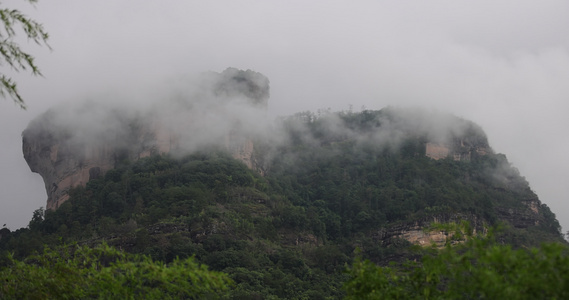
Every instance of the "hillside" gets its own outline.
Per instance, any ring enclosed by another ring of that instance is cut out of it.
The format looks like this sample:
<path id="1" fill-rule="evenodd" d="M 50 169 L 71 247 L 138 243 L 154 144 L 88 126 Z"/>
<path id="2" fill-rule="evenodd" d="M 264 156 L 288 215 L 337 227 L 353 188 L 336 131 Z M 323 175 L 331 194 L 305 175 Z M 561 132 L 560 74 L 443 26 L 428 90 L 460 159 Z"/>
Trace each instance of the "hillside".
<path id="1" fill-rule="evenodd" d="M 3 251 L 14 251 L 19 258 L 41 249 L 43 244 L 54 245 L 73 242 L 93 246 L 104 241 L 132 253 L 144 254 L 168 263 L 176 257 L 194 256 L 213 270 L 227 272 L 237 285 L 232 292 L 234 298 L 336 298 L 342 295 L 341 285 L 347 278 L 343 267 L 353 259 L 357 247 L 362 256 L 380 264 L 420 256 L 423 251 L 410 245 L 444 244 L 448 232 L 427 229 L 430 224 L 466 220 L 481 234 L 491 227 L 501 224 L 500 242 L 519 247 L 533 246 L 545 241 L 561 241 L 560 228 L 555 216 L 530 188 L 529 184 L 508 162 L 505 156 L 493 152 L 483 131 L 474 123 L 449 115 L 413 109 L 386 108 L 379 111 L 300 113 L 280 120 L 268 129 L 270 134 L 253 136 L 251 157 L 254 167 L 233 156 L 225 145 L 209 145 L 186 155 L 155 154 L 135 159 L 125 156 L 106 172 L 69 191 L 69 198 L 55 210 L 36 211 L 28 228 L 2 234 L 0 246 Z"/>

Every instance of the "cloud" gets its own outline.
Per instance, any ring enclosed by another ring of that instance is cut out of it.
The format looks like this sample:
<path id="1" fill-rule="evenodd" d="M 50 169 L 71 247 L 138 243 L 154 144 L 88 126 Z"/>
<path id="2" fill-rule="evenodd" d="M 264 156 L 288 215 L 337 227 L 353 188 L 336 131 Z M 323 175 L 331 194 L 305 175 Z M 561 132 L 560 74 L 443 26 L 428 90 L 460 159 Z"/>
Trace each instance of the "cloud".
<path id="1" fill-rule="evenodd" d="M 569 125 L 566 117 L 569 75 L 569 24 L 567 1 L 555 0 L 546 2 L 524 1 L 478 1 L 470 3 L 451 1 L 430 1 L 426 3 L 411 1 L 313 2 L 288 1 L 284 3 L 259 1 L 196 3 L 183 1 L 168 3 L 141 3 L 134 1 L 79 3 L 75 1 L 39 1 L 35 10 L 25 4 L 27 14 L 43 23 L 50 33 L 53 52 L 36 49 L 32 50 L 46 78 L 29 78 L 26 73 L 17 77 L 21 89 L 28 102 L 29 112 L 23 115 L 6 102 L 3 110 L 5 157 L 20 152 L 19 136 L 28 121 L 56 103 L 71 102 L 90 97 L 98 101 L 121 90 L 135 100 L 147 98 L 153 92 L 143 87 L 156 86 L 156 82 L 173 81 L 182 74 L 224 69 L 229 66 L 259 71 L 271 79 L 271 103 L 268 109 L 268 116 L 288 115 L 299 111 L 324 109 L 345 110 L 350 103 L 356 108 L 378 109 L 391 105 L 410 106 L 419 105 L 455 114 L 478 123 L 485 131 L 493 148 L 506 154 L 540 197 L 558 216 L 564 228 L 569 226 L 569 204 L 562 200 L 568 193 L 566 170 L 569 164 L 562 151 L 569 146 L 564 131 Z M 22 174 L 16 179 L 13 169 L 28 171 L 23 159 L 16 163 L 12 157 L 3 160 L 5 170 L 0 177 L 8 194 L 2 195 L 2 205 L 12 205 L 9 214 L 0 212 L 0 218 L 15 227 L 25 225 L 34 209 L 44 204 L 43 194 L 28 194 L 25 187 L 13 192 L 15 181 L 31 180 Z M 15 210 L 23 211 L 15 218 Z"/>
<path id="2" fill-rule="evenodd" d="M 221 73 L 207 72 L 195 77 L 185 77 L 173 83 L 163 83 L 155 88 L 143 98 L 131 99 L 109 94 L 110 100 L 97 101 L 91 100 L 60 104 L 33 120 L 23 134 L 24 142 L 38 149 L 59 145 L 61 155 L 63 147 L 74 159 L 81 160 L 83 155 L 93 149 L 105 148 L 114 151 L 122 149 L 128 150 L 136 158 L 144 152 L 157 153 L 163 152 L 184 154 L 206 147 L 225 145 L 228 134 L 234 135 L 245 134 L 251 136 L 266 134 L 266 109 L 269 96 L 269 80 L 261 74 L 250 70 L 245 71 L 229 68 Z"/>

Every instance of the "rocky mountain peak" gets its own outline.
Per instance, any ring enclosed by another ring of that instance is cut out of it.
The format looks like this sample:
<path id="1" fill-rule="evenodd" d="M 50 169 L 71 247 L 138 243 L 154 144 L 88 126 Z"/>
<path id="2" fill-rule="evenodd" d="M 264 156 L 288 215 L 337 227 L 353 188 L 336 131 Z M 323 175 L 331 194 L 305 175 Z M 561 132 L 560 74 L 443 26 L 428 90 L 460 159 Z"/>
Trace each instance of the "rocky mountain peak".
<path id="1" fill-rule="evenodd" d="M 259 72 L 229 68 L 220 73 L 212 72 L 203 74 L 196 82 L 188 83 L 185 93 L 180 93 L 175 97 L 151 100 L 150 109 L 145 110 L 92 102 L 55 107 L 32 120 L 22 135 L 24 157 L 32 171 L 40 174 L 44 181 L 48 198 L 46 207 L 49 211 L 55 209 L 69 198 L 68 192 L 73 187 L 86 185 L 89 180 L 102 176 L 123 160 L 134 160 L 155 154 L 181 155 L 186 152 L 210 146 L 224 147 L 236 158 L 242 160 L 249 168 L 254 168 L 252 157 L 253 146 L 249 132 L 256 118 L 263 118 L 268 104 L 269 94 L 269 80 Z"/>

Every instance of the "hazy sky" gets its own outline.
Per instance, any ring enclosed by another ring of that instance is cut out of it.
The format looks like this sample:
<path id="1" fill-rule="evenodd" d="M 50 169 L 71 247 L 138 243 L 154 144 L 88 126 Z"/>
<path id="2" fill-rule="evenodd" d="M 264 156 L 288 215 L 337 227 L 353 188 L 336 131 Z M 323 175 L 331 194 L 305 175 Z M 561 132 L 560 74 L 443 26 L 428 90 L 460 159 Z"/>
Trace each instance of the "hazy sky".
<path id="1" fill-rule="evenodd" d="M 44 206 L 47 198 L 41 177 L 28 169 L 21 150 L 21 134 L 30 120 L 54 104 L 91 99 L 124 99 L 115 95 L 119 92 L 134 103 L 147 97 L 148 86 L 168 82 L 181 76 L 210 70 L 219 72 L 228 67 L 256 70 L 271 80 L 270 115 L 285 115 L 304 110 L 361 108 L 380 109 L 386 106 L 421 106 L 449 112 L 477 123 L 484 129 L 494 150 L 505 154 L 527 180 L 543 202 L 550 206 L 565 230 L 569 229 L 569 135 L 569 1 L 523 0 L 507 1 L 246 1 L 116 1 L 42 0 L 34 7 L 13 0 L 1 2 L 4 6 L 17 7 L 43 24 L 50 35 L 52 51 L 22 42 L 34 55 L 45 77 L 41 78 L 20 74 L 15 75 L 29 109 L 23 112 L 9 100 L 0 100 L 0 140 L 2 144 L 0 159 L 0 225 L 5 223 L 13 230 L 27 225 L 35 209 Z"/>

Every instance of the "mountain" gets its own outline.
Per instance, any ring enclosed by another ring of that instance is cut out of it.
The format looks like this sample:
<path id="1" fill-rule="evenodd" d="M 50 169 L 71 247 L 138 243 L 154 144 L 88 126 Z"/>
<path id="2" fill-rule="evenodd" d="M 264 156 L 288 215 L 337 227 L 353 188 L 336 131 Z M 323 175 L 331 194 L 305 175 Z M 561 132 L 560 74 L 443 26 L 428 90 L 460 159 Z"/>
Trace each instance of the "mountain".
<path id="1" fill-rule="evenodd" d="M 562 242 L 560 227 L 554 215 L 530 188 L 529 184 L 507 160 L 505 155 L 493 152 L 482 129 L 472 122 L 432 110 L 388 107 L 378 111 L 299 113 L 270 122 L 264 118 L 268 97 L 268 80 L 259 73 L 230 69 L 220 73 L 208 73 L 191 85 L 188 92 L 135 111 L 96 104 L 53 110 L 33 121 L 23 135 L 25 156 L 32 170 L 40 173 L 44 179 L 48 196 L 48 211 L 36 210 L 28 228 L 1 234 L 0 251 L 10 251 L 20 258 L 44 247 L 72 243 L 94 246 L 104 242 L 129 252 L 143 254 L 164 262 L 192 256 L 212 269 L 227 273 L 237 283 L 231 295 L 235 299 L 296 298 L 322 299 L 341 297 L 341 284 L 346 281 L 345 267 L 357 253 L 379 264 L 419 258 L 432 243 L 440 247 L 448 242 L 453 232 L 432 228 L 433 224 L 468 222 L 477 235 L 484 235 L 490 228 L 501 226 L 498 242 L 522 249 L 546 241 Z"/>
<path id="2" fill-rule="evenodd" d="M 33 120 L 23 133 L 23 149 L 24 157 L 33 172 L 39 173 L 43 178 L 48 197 L 46 207 L 49 210 L 55 209 L 69 198 L 69 189 L 78 186 L 84 186 L 88 181 L 102 176 L 123 160 L 135 160 L 157 154 L 184 152 L 188 148 L 199 147 L 209 144 L 223 144 L 236 157 L 252 168 L 253 164 L 251 158 L 253 147 L 250 139 L 239 130 L 242 123 L 240 118 L 236 118 L 225 110 L 245 107 L 249 118 L 262 118 L 267 106 L 269 95 L 269 81 L 264 75 L 249 70 L 245 71 L 230 68 L 221 73 L 210 72 L 202 75 L 194 91 L 184 99 L 174 99 L 164 103 L 157 104 L 148 110 L 133 112 L 132 108 L 104 105 L 92 102 L 70 107 L 58 107 L 50 110 Z M 213 119 L 200 113 L 204 111 L 216 115 Z"/>

